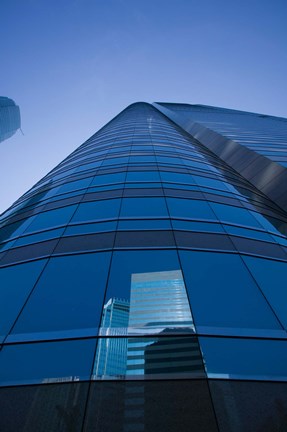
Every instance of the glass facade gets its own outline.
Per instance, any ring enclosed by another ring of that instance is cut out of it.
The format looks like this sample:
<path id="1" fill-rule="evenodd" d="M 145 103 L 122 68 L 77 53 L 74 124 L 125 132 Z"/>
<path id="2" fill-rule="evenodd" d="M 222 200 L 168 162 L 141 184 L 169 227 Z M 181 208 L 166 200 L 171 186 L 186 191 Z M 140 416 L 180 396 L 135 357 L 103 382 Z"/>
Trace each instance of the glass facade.
<path id="1" fill-rule="evenodd" d="M 287 300 L 285 287 L 287 272 L 287 214 L 285 210 L 194 136 L 155 106 L 142 102 L 128 107 L 76 150 L 1 215 L 0 224 L 0 400 L 5 414 L 0 420 L 0 430 L 75 431 L 176 431 L 180 430 L 221 431 L 251 431 L 284 430 L 287 404 Z M 11 403 L 20 416 L 16 419 L 11 412 Z"/>

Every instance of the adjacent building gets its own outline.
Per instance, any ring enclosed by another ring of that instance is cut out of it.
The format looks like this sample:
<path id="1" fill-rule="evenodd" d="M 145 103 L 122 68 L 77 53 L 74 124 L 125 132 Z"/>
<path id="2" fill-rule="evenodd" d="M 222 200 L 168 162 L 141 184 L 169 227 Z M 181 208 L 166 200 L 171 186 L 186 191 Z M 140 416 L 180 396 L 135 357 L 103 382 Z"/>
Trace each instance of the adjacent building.
<path id="1" fill-rule="evenodd" d="M 6 97 L 0 96 L 0 142 L 5 140 L 9 138 L 21 127 L 20 112 L 19 108 L 12 99 Z"/>
<path id="2" fill-rule="evenodd" d="M 79 431 L 221 431 L 282 431 L 286 429 L 287 395 L 287 305 L 286 286 L 287 264 L 285 155 L 287 151 L 287 119 L 199 105 L 157 103 L 136 103 L 129 106 L 64 160 L 2 214 L 0 221 L 0 401 L 1 407 L 0 430 Z"/>

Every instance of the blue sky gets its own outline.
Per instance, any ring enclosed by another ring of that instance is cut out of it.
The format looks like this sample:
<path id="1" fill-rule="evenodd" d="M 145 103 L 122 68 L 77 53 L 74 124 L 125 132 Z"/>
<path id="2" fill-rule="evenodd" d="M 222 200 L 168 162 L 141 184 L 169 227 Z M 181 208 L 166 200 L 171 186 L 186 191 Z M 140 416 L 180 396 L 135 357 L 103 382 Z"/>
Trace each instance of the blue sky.
<path id="1" fill-rule="evenodd" d="M 287 4 L 286 0 L 169 0 L 1 0 L 0 5 L 0 95 L 11 97 L 20 106 L 24 136 L 19 133 L 0 144 L 0 213 L 72 151 L 126 106 L 140 100 L 149 102 L 158 101 L 196 103 L 220 106 L 287 117 Z"/>

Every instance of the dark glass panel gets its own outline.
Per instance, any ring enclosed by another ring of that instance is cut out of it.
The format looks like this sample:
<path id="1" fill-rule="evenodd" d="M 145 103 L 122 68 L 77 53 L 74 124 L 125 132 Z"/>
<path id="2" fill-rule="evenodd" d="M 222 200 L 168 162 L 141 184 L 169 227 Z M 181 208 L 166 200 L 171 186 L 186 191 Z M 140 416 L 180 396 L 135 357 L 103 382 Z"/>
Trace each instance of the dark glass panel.
<path id="1" fill-rule="evenodd" d="M 1 318 L 0 325 L 0 335 L 4 336 L 10 330 L 26 300 L 34 286 L 44 267 L 46 260 L 41 260 L 36 262 L 13 266 L 0 269 L 0 314 Z"/>
<path id="2" fill-rule="evenodd" d="M 61 383 L 56 384 L 28 386 L 5 388 L 0 389 L 0 403 L 1 407 L 0 426 L 0 430 L 4 432 L 27 432 L 31 431 L 44 432 L 80 432 L 82 429 L 82 425 L 88 390 L 88 383 Z"/>
<path id="3" fill-rule="evenodd" d="M 191 305 L 196 325 L 200 326 L 259 329 L 279 329 L 281 328 L 279 323 L 241 259 L 238 255 L 231 254 L 187 251 L 180 251 L 181 262 L 188 291 Z"/>
<path id="4" fill-rule="evenodd" d="M 113 231 L 116 229 L 117 223 L 116 221 L 112 221 L 108 222 L 96 223 L 83 224 L 68 226 L 65 231 L 64 236 L 67 236 L 81 234 L 87 234 L 106 231 Z"/>
<path id="5" fill-rule="evenodd" d="M 101 313 L 106 283 L 110 260 L 110 253 L 77 255 L 51 259 L 41 277 L 13 330 L 13 333 L 24 333 L 61 331 L 85 328 L 94 328 L 99 326 L 99 321 Z"/>
<path id="6" fill-rule="evenodd" d="M 198 231 L 202 232 L 206 231 L 211 232 L 219 232 L 224 233 L 224 231 L 222 227 L 219 223 L 215 223 L 199 222 L 201 221 L 196 222 L 183 220 L 177 220 L 173 219 L 172 221 L 172 225 L 175 230 L 181 230 Z"/>
<path id="7" fill-rule="evenodd" d="M 142 219 L 142 220 L 138 219 L 138 220 L 119 221 L 118 228 L 120 230 L 145 230 L 152 229 L 156 230 L 160 229 L 167 230 L 171 229 L 171 223 L 169 219 L 146 220 Z"/>
<path id="8" fill-rule="evenodd" d="M 217 418 L 221 432 L 285 432 L 287 421 L 287 383 L 282 383 L 260 382 L 211 380 L 209 384 Z"/>
<path id="9" fill-rule="evenodd" d="M 34 219 L 34 217 L 32 217 L 27 219 L 23 219 L 17 222 L 7 225 L 3 225 L 0 229 L 0 242 L 13 238 L 22 234 L 27 227 Z"/>
<path id="10" fill-rule="evenodd" d="M 34 234 L 26 236 L 21 237 L 17 240 L 15 241 L 14 246 L 15 247 L 34 243 L 43 241 L 54 238 L 60 237 L 64 231 L 64 228 L 60 228 L 62 229 L 57 229 L 53 230 L 45 231 L 38 234 Z"/>
<path id="11" fill-rule="evenodd" d="M 50 240 L 39 243 L 33 244 L 12 249 L 6 252 L 5 256 L 1 259 L 0 264 L 1 266 L 28 260 L 37 259 L 50 256 L 58 242 L 58 238 L 54 240 Z"/>
<path id="12" fill-rule="evenodd" d="M 76 252 L 95 251 L 105 249 L 111 249 L 114 244 L 115 232 L 106 232 L 104 233 L 100 233 L 83 235 L 73 236 L 69 236 L 61 238 L 52 254 L 64 254 Z"/>
<path id="13" fill-rule="evenodd" d="M 0 352 L 0 383 L 3 385 L 14 385 L 28 383 L 39 383 L 73 381 L 88 379 L 90 375 L 96 342 L 95 339 L 81 339 L 77 340 L 53 342 L 44 342 L 28 344 L 5 345 Z"/>
<path id="14" fill-rule="evenodd" d="M 124 431 L 172 432 L 185 431 L 217 432 L 216 420 L 215 420 L 208 387 L 206 381 L 200 380 L 194 380 L 182 381 L 168 381 L 154 382 L 150 381 L 124 382 L 98 382 L 92 383 L 84 431 L 91 432 L 96 430 L 113 432 Z"/>
<path id="15" fill-rule="evenodd" d="M 286 287 L 287 275 L 287 262 L 282 262 L 244 256 L 244 260 L 256 281 L 260 287 L 270 304 L 284 326 L 287 330 L 287 291 Z"/>

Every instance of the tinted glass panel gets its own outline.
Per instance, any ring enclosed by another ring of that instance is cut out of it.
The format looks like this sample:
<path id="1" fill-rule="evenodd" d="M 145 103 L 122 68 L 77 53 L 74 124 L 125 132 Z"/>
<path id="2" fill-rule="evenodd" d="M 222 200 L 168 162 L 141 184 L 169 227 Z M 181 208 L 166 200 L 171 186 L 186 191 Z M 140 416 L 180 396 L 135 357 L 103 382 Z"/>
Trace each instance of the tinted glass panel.
<path id="1" fill-rule="evenodd" d="M 0 323 L 0 335 L 4 336 L 9 331 L 17 317 L 29 294 L 33 288 L 44 267 L 46 260 L 42 260 L 34 262 L 0 269 L 0 314 L 1 318 Z"/>
<path id="2" fill-rule="evenodd" d="M 28 227 L 25 231 L 25 233 L 51 228 L 55 226 L 67 224 L 70 220 L 77 206 L 69 206 L 58 209 L 41 213 L 37 215 L 33 221 Z"/>
<path id="3" fill-rule="evenodd" d="M 0 403 L 1 407 L 0 426 L 0 430 L 9 432 L 20 431 L 26 432 L 30 431 L 45 432 L 66 432 L 69 430 L 75 432 L 81 432 L 88 389 L 88 383 L 62 383 L 56 384 L 3 388 L 0 391 Z"/>
<path id="4" fill-rule="evenodd" d="M 193 219 L 217 219 L 207 203 L 203 201 L 198 200 L 194 200 L 171 198 L 167 198 L 167 203 L 170 213 L 171 217 L 179 217 Z"/>
<path id="5" fill-rule="evenodd" d="M 99 201 L 80 204 L 71 222 L 88 221 L 94 221 L 99 219 L 103 219 L 107 218 L 108 219 L 117 217 L 119 212 L 120 204 L 120 200 L 116 199 L 106 200 Z"/>
<path id="6" fill-rule="evenodd" d="M 122 200 L 121 217 L 132 217 L 149 216 L 153 217 L 160 216 L 168 216 L 165 201 L 163 198 L 125 198 Z"/>
<path id="7" fill-rule="evenodd" d="M 93 373 L 95 379 L 109 378 L 120 379 L 125 376 L 129 379 L 146 376 L 148 378 L 175 378 L 188 375 L 204 377 L 204 368 L 197 336 L 184 336 L 176 335 L 172 337 L 166 337 L 168 332 L 163 330 L 158 337 L 148 338 L 101 338 L 98 342 Z"/>
<path id="8" fill-rule="evenodd" d="M 11 385 L 21 383 L 29 383 L 70 381 L 89 378 L 92 364 L 95 347 L 95 339 L 87 339 L 85 340 L 79 340 L 41 343 L 8 345 L 2 348 L 0 355 L 0 384 Z M 21 359 L 20 366 L 18 360 Z"/>
<path id="9" fill-rule="evenodd" d="M 126 328 L 129 327 L 131 333 L 159 333 L 167 328 L 185 332 L 187 328 L 193 329 L 193 323 L 184 283 L 175 251 L 134 251 L 132 252 L 118 252 L 114 253 L 102 319 L 102 334 L 109 334 L 110 328 L 119 327 L 125 329 L 123 334 L 127 334 Z"/>
<path id="10" fill-rule="evenodd" d="M 92 383 L 89 403 L 86 417 L 85 432 L 104 431 L 115 432 L 124 431 L 175 432 L 182 431 L 218 432 L 207 384 L 204 380 L 177 380 L 156 382 L 151 381 L 103 382 L 96 382 Z"/>
<path id="11" fill-rule="evenodd" d="M 262 227 L 260 225 L 253 216 L 248 210 L 237 207 L 214 203 L 209 203 L 220 221 L 228 222 L 237 224 L 242 225 L 252 226 L 260 228 Z"/>
<path id="12" fill-rule="evenodd" d="M 211 380 L 209 384 L 217 418 L 221 432 L 256 432 L 284 432 L 286 428 L 287 396 L 286 383 L 251 382 L 245 381 L 234 381 L 228 380 L 224 381 L 218 380 Z"/>
<path id="13" fill-rule="evenodd" d="M 280 325 L 242 261 L 238 255 L 210 253 L 206 252 L 194 252 L 180 251 L 181 261 L 186 282 L 194 318 L 197 325 L 203 326 L 239 328 L 260 328 L 281 329 Z"/>
<path id="14" fill-rule="evenodd" d="M 287 275 L 287 262 L 282 262 L 249 257 L 245 256 L 244 260 L 252 274 L 262 290 L 267 299 L 270 303 L 273 309 L 279 318 L 284 327 L 287 328 L 287 291 L 286 287 Z"/>
<path id="15" fill-rule="evenodd" d="M 287 378 L 287 341 L 246 339 L 218 338 L 205 338 L 201 337 L 200 342 L 208 376 L 213 377 L 231 378 L 264 379 L 271 379 L 278 380 Z"/>
<path id="16" fill-rule="evenodd" d="M 110 253 L 101 253 L 97 254 L 79 255 L 51 259 L 48 264 L 34 291 L 24 309 L 12 333 L 24 333 L 39 332 L 62 331 L 68 330 L 98 327 L 106 284 L 106 281 L 110 258 Z"/>

